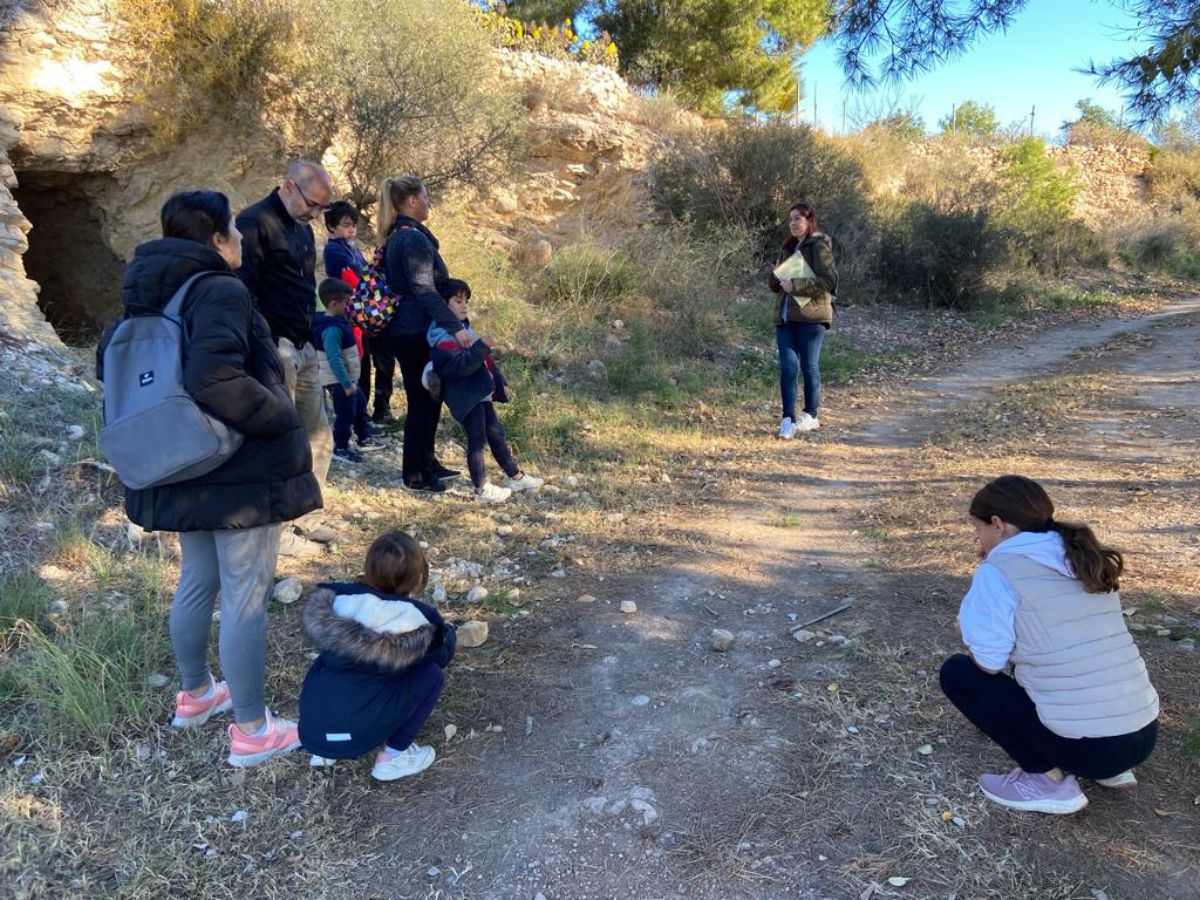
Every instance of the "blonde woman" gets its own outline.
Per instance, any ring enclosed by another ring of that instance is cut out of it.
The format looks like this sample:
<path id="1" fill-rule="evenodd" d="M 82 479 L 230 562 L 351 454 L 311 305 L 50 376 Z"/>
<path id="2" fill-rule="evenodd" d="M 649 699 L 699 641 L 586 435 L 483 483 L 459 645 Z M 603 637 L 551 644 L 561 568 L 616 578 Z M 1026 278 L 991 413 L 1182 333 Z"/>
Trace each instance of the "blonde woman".
<path id="1" fill-rule="evenodd" d="M 427 187 L 415 176 L 385 178 L 381 186 L 378 221 L 378 241 L 385 246 L 384 273 L 391 290 L 402 300 L 380 341 L 400 365 L 407 403 L 403 445 L 402 477 L 405 487 L 414 491 L 443 492 L 447 481 L 461 474 L 446 468 L 436 458 L 434 442 L 442 405 L 440 400 L 434 400 L 421 383 L 422 373 L 431 356 L 426 334 L 432 321 L 446 329 L 463 347 L 470 347 L 475 340 L 446 304 L 441 292 L 450 276 L 435 236 L 424 224 L 431 210 Z"/>

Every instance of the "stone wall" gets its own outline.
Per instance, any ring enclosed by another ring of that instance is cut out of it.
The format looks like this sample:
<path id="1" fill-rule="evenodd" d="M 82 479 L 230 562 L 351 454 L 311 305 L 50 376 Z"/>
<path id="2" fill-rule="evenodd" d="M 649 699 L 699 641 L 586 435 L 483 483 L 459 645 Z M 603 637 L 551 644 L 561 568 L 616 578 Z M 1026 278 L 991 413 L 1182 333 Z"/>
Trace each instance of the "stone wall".
<path id="1" fill-rule="evenodd" d="M 1101 227 L 1114 215 L 1124 218 L 1137 217 L 1139 213 L 1149 214 L 1146 173 L 1150 167 L 1150 153 L 1145 148 L 1110 145 L 1093 146 L 1075 145 L 1047 145 L 1047 153 L 1062 169 L 1071 171 L 1079 190 L 1073 202 L 1073 211 L 1076 217 L 1092 228 Z M 914 157 L 949 157 L 973 170 L 982 179 L 992 179 L 1004 167 L 1002 147 L 983 144 L 970 144 L 932 140 L 913 147 Z"/>

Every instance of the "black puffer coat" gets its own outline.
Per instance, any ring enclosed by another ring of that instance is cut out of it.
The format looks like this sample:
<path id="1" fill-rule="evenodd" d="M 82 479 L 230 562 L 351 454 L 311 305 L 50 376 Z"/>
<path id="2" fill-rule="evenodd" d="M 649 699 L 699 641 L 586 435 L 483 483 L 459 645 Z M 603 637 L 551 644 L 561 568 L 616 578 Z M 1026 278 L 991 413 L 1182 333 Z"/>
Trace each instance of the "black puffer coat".
<path id="1" fill-rule="evenodd" d="M 126 490 L 125 505 L 129 519 L 148 530 L 187 532 L 255 527 L 288 521 L 322 506 L 320 487 L 312 471 L 312 453 L 294 405 L 284 387 L 282 367 L 265 320 L 253 307 L 249 292 L 216 251 L 195 241 L 166 237 L 139 246 L 122 280 L 122 303 L 128 316 L 163 310 L 177 289 L 193 274 L 206 271 L 218 272 L 197 282 L 183 305 L 182 316 L 190 334 L 184 366 L 185 389 L 210 413 L 240 432 L 245 440 L 237 452 L 219 468 L 194 480 L 140 490 Z M 98 349 L 98 377 L 107 341 L 107 334 Z"/>
<path id="2" fill-rule="evenodd" d="M 435 321 L 452 334 L 463 328 L 439 292 L 449 277 L 448 269 L 440 254 L 438 240 L 423 224 L 409 217 L 398 216 L 388 237 L 384 255 L 384 273 L 390 288 L 401 300 L 386 330 L 387 335 L 424 337 L 431 322 Z"/>

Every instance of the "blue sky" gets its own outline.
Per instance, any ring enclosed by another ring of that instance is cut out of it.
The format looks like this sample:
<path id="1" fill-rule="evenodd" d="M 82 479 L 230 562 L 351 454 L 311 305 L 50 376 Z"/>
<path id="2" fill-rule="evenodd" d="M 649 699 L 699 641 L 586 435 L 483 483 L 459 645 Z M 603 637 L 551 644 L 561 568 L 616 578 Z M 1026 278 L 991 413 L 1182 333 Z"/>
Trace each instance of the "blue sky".
<path id="1" fill-rule="evenodd" d="M 1117 113 L 1124 107 L 1120 95 L 1113 87 L 1100 87 L 1093 77 L 1073 71 L 1093 59 L 1100 63 L 1142 47 L 1130 43 L 1128 31 L 1135 19 L 1106 0 L 1031 0 L 1006 33 L 987 36 L 973 45 L 965 55 L 901 85 L 884 89 L 879 97 L 859 94 L 846 86 L 832 43 L 822 42 L 803 57 L 802 68 L 806 94 L 802 109 L 802 120 L 812 122 L 814 92 L 819 122 L 826 130 L 842 131 L 843 99 L 847 106 L 847 127 L 852 129 L 856 102 L 869 109 L 899 94 L 902 109 L 912 104 L 923 117 L 927 128 L 934 131 L 937 121 L 949 114 L 952 105 L 969 99 L 992 104 L 1002 126 L 1020 120 L 1028 124 L 1031 107 L 1036 106 L 1035 132 L 1054 135 L 1063 121 L 1076 117 L 1075 102 L 1086 97 Z"/>

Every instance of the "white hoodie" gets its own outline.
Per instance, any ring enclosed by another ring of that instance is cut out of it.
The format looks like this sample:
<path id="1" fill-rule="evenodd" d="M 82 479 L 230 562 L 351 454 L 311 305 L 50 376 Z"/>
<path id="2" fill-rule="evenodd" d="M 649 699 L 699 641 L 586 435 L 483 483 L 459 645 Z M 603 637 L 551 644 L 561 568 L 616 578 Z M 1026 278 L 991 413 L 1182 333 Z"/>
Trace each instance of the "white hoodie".
<path id="1" fill-rule="evenodd" d="M 1066 556 L 1064 545 L 1060 534 L 1052 532 L 1020 532 L 996 545 L 975 572 L 970 588 L 961 603 L 958 618 L 964 641 L 978 665 L 997 672 L 1007 665 L 1016 641 L 1015 617 L 1020 601 L 1000 571 L 987 561 L 1002 555 L 1022 556 L 1068 577 L 1075 577 Z"/>

